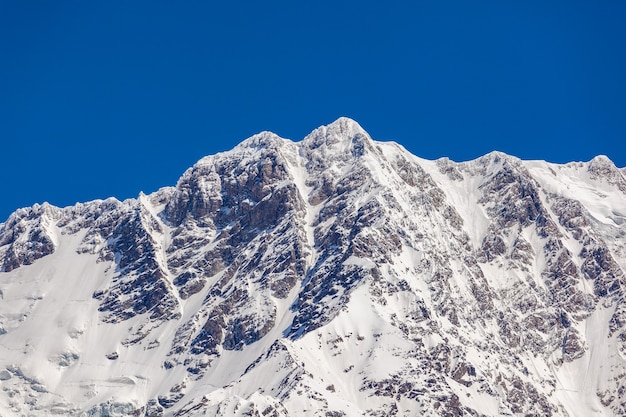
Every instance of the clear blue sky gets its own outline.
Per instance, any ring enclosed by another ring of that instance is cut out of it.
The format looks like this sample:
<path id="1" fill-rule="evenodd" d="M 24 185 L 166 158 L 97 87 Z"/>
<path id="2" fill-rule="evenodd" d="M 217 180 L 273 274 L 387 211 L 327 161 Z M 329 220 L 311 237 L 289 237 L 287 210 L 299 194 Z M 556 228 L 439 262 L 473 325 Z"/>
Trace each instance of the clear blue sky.
<path id="1" fill-rule="evenodd" d="M 0 3 L 0 177 L 3 188 L 0 204 L 0 223 L 16 208 L 45 201 L 62 206 L 112 196 L 122 199 L 174 184 L 183 171 L 202 156 L 228 149 L 258 131 L 269 130 L 298 141 L 315 128 L 344 115 L 355 119 L 377 140 L 396 140 L 418 156 L 431 159 L 446 156 L 458 161 L 473 159 L 495 149 L 526 159 L 544 159 L 555 162 L 588 160 L 597 154 L 606 154 L 619 166 L 626 167 L 626 1 L 606 1 L 462 1 L 442 0 L 391 2 L 369 1 L 247 1 L 47 1 L 5 0 Z"/>

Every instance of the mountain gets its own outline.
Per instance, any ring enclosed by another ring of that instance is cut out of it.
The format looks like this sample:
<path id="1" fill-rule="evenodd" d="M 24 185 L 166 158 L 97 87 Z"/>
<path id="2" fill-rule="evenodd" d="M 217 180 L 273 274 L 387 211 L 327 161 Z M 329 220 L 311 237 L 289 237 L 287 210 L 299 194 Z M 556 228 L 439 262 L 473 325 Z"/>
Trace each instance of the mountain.
<path id="1" fill-rule="evenodd" d="M 0 416 L 324 416 L 626 416 L 626 175 L 606 157 L 563 165 L 518 159 L 496 151 L 470 162 L 457 163 L 445 158 L 434 161 L 417 158 L 396 143 L 374 141 L 354 120 L 342 118 L 295 143 L 265 131 L 246 140 L 231 151 L 205 157 L 184 173 L 175 186 L 122 202 L 110 199 L 61 208 L 45 204 L 17 210 L 0 228 Z"/>

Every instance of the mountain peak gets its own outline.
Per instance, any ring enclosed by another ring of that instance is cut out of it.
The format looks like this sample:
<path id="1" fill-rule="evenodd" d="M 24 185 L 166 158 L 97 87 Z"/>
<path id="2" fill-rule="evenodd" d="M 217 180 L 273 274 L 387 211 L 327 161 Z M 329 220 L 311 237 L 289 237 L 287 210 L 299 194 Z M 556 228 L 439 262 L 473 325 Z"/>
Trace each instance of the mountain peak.
<path id="1" fill-rule="evenodd" d="M 518 158 L 515 157 L 505 153 L 501 151 L 494 150 L 478 158 L 480 160 L 487 161 L 493 163 L 500 163 L 503 161 L 517 160 Z"/>
<path id="2" fill-rule="evenodd" d="M 357 136 L 364 136 L 369 138 L 369 136 L 365 130 L 355 121 L 346 117 L 342 117 L 329 124 L 321 126 L 316 129 L 304 138 L 304 142 L 312 142 L 313 148 L 324 144 L 328 146 L 341 142 L 345 143 L 350 141 Z"/>
<path id="3" fill-rule="evenodd" d="M 361 127 L 359 123 L 352 119 L 348 117 L 340 117 L 334 121 L 326 126 L 329 131 L 347 132 L 349 134 L 355 132 L 365 133 L 365 130 Z"/>
<path id="4" fill-rule="evenodd" d="M 270 149 L 279 148 L 283 144 L 286 139 L 282 138 L 276 134 L 270 131 L 262 131 L 252 136 L 245 140 L 235 147 L 234 151 L 235 150 L 247 148 L 252 149 L 256 149 L 263 148 Z"/>
<path id="5" fill-rule="evenodd" d="M 621 170 L 616 167 L 611 159 L 604 155 L 598 155 L 588 162 L 587 169 L 592 179 L 602 179 L 608 183 L 617 187 L 623 192 L 626 193 L 626 178 L 622 170 Z"/>
<path id="6" fill-rule="evenodd" d="M 612 169 L 616 168 L 612 160 L 608 156 L 604 155 L 597 155 L 588 162 L 590 171 L 598 169 Z"/>
<path id="7" fill-rule="evenodd" d="M 302 146 L 307 150 L 316 154 L 316 156 L 311 156 L 322 166 L 326 166 L 333 161 L 339 161 L 346 162 L 362 156 L 372 150 L 373 146 L 373 141 L 367 132 L 355 121 L 346 117 L 341 117 L 329 125 L 321 126 L 306 136 L 302 142 Z"/>
<path id="8" fill-rule="evenodd" d="M 295 143 L 267 131 L 255 134 L 230 151 L 205 157 L 186 171 L 175 186 L 122 202 L 113 199 L 58 209 L 45 204 L 17 211 L 0 229 L 0 415 L 56 415 L 192 417 L 198 415 L 346 416 L 415 415 L 539 415 L 569 417 L 622 415 L 626 350 L 626 240 L 626 195 L 606 182 L 625 188 L 623 176 L 605 156 L 564 168 L 542 161 L 524 161 L 497 151 L 467 163 L 418 159 L 396 143 L 375 142 L 356 121 L 342 117 Z"/>

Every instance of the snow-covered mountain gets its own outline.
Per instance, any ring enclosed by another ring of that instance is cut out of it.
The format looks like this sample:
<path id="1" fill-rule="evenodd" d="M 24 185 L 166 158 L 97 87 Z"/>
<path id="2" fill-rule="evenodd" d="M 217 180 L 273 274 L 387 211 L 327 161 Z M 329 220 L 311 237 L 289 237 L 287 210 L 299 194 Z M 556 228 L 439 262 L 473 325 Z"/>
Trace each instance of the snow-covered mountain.
<path id="1" fill-rule="evenodd" d="M 471 162 L 429 161 L 413 156 L 398 144 L 373 141 L 355 121 L 342 118 L 295 143 L 267 132 L 251 137 L 232 150 L 203 158 L 185 172 L 176 185 L 123 202 L 112 199 L 59 208 L 46 204 L 18 210 L 0 225 L 0 410 L 2 416 L 341 416 L 626 416 L 626 174 L 602 155 L 586 163 L 553 164 L 541 161 L 523 161 L 496 151 Z"/>

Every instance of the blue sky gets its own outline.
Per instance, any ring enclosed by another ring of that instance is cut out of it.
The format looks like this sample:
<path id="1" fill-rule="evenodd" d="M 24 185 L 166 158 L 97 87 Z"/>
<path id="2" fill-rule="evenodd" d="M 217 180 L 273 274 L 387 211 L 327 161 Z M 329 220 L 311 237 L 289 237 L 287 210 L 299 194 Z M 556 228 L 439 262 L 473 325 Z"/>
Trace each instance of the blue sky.
<path id="1" fill-rule="evenodd" d="M 202 156 L 229 149 L 254 133 L 267 129 L 297 141 L 318 126 L 345 115 L 358 121 L 376 140 L 396 140 L 418 156 L 431 159 L 446 156 L 458 161 L 473 159 L 495 149 L 526 159 L 544 159 L 554 162 L 588 160 L 597 154 L 606 154 L 620 167 L 626 166 L 626 1 L 426 1 L 386 2 L 360 1 L 276 2 L 54 1 L 7 0 L 0 2 L 0 177 L 4 189 L 0 203 L 0 223 L 17 208 L 45 201 L 61 206 L 112 196 L 123 199 L 174 184 L 183 171 Z"/>

